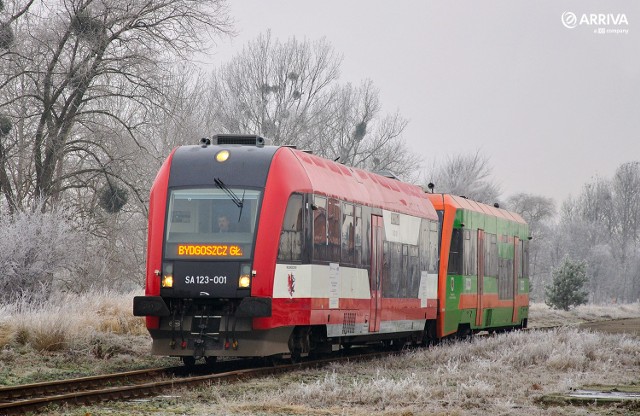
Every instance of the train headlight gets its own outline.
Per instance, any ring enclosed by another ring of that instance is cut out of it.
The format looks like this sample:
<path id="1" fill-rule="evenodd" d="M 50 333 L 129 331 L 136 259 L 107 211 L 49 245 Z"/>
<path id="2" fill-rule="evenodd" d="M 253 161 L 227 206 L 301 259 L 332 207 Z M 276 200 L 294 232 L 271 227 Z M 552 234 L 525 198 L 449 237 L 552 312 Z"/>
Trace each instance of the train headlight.
<path id="1" fill-rule="evenodd" d="M 173 286 L 173 263 L 164 263 L 163 265 L 163 269 L 161 281 L 161 286 L 164 288 L 172 288 Z"/>
<path id="2" fill-rule="evenodd" d="M 171 275 L 163 275 L 162 280 L 162 287 L 165 288 L 172 288 L 173 286 L 173 276 Z"/>
<path id="3" fill-rule="evenodd" d="M 250 264 L 242 264 L 240 270 L 240 274 L 238 282 L 238 288 L 244 289 L 249 288 L 251 284 L 251 280 L 250 271 L 251 267 Z"/>
<path id="4" fill-rule="evenodd" d="M 239 288 L 249 288 L 251 283 L 251 280 L 249 275 L 242 275 L 239 277 L 239 281 L 238 284 Z"/>
<path id="5" fill-rule="evenodd" d="M 230 155 L 230 154 L 228 150 L 222 150 L 218 152 L 215 157 L 216 160 L 221 163 L 227 161 Z"/>

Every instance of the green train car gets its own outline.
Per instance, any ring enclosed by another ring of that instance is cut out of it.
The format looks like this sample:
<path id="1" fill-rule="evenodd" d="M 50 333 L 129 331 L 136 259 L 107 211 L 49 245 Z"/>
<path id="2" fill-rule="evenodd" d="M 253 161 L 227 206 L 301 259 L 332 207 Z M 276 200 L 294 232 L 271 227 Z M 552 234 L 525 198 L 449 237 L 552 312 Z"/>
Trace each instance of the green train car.
<path id="1" fill-rule="evenodd" d="M 465 336 L 484 330 L 493 331 L 527 327 L 529 300 L 529 244 L 530 236 L 527 224 L 518 214 L 460 197 L 446 194 L 428 194 L 439 216 L 441 233 L 440 248 L 440 261 L 438 273 L 438 313 L 432 338 L 440 338 L 454 334 Z"/>

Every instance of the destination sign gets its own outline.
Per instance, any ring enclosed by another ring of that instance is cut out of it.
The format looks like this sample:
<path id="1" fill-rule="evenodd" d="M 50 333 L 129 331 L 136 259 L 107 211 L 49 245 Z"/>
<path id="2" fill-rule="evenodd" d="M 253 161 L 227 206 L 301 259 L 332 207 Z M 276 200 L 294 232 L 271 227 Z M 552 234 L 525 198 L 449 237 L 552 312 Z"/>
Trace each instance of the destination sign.
<path id="1" fill-rule="evenodd" d="M 187 256 L 191 257 L 196 256 L 219 257 L 240 257 L 244 255 L 241 247 L 237 245 L 215 244 L 177 244 L 177 256 Z"/>

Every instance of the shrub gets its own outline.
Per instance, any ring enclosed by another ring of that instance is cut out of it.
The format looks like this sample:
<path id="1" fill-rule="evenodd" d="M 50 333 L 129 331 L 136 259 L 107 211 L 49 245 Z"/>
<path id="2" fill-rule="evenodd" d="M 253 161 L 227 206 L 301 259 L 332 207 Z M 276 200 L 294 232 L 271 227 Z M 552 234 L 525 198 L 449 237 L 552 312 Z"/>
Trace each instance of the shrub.
<path id="1" fill-rule="evenodd" d="M 64 274 L 69 274 L 80 260 L 78 255 L 81 242 L 78 232 L 74 231 L 69 221 L 59 212 L 51 212 L 43 213 L 37 208 L 32 212 L 20 212 L 11 217 L 0 217 L 0 269 L 3 273 L 0 277 L 0 302 L 6 302 L 20 298 L 24 298 L 28 301 L 45 299 L 49 296 L 55 277 Z"/>
<path id="2" fill-rule="evenodd" d="M 565 258 L 561 266 L 553 272 L 553 280 L 551 285 L 546 287 L 546 302 L 550 307 L 567 311 L 573 306 L 586 304 L 588 300 L 588 293 L 582 289 L 587 280 L 585 269 L 585 264 L 581 262 L 575 263 L 567 258 Z"/>

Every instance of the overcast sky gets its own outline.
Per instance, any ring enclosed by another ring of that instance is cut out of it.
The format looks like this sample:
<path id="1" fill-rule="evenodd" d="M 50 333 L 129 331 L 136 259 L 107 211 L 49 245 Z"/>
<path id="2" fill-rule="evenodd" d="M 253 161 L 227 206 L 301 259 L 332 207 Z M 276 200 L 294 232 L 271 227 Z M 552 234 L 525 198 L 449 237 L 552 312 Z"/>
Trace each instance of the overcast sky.
<path id="1" fill-rule="evenodd" d="M 284 40 L 292 36 L 313 40 L 325 37 L 343 57 L 340 81 L 357 84 L 368 78 L 379 88 L 384 111 L 390 113 L 397 111 L 410 121 L 403 136 L 409 147 L 424 158 L 424 168 L 431 166 L 434 159 L 479 150 L 491 159 L 495 181 L 501 185 L 504 198 L 519 191 L 553 197 L 559 205 L 568 195 L 578 196 L 583 184 L 598 176 L 610 178 L 620 164 L 640 158 L 640 1 L 458 1 L 326 0 L 319 2 L 296 0 L 244 0 L 230 2 L 230 14 L 235 19 L 236 38 L 219 40 L 210 59 L 215 64 L 223 63 L 240 50 L 245 43 L 270 29 L 274 37 Z M 591 22 L 591 13 L 595 15 L 600 22 Z"/>

